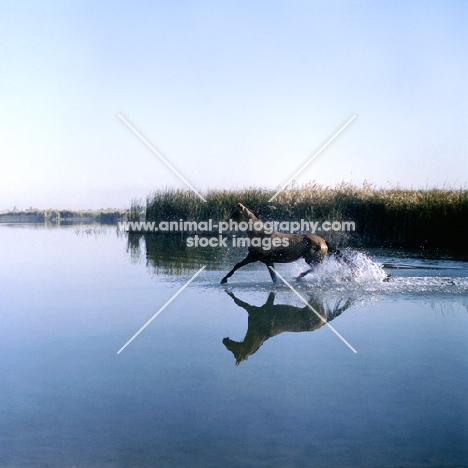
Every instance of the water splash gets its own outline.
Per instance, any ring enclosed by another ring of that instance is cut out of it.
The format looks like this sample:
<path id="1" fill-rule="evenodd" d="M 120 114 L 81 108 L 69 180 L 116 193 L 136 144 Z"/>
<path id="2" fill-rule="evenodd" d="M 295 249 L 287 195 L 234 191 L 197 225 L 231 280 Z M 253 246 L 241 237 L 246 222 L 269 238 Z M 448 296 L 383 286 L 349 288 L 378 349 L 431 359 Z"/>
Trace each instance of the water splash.
<path id="1" fill-rule="evenodd" d="M 382 264 L 374 262 L 367 254 L 349 249 L 347 249 L 337 254 L 327 256 L 322 263 L 315 267 L 313 271 L 306 276 L 303 280 L 316 283 L 336 283 L 351 282 L 362 283 L 383 282 L 388 276 L 384 269 Z"/>

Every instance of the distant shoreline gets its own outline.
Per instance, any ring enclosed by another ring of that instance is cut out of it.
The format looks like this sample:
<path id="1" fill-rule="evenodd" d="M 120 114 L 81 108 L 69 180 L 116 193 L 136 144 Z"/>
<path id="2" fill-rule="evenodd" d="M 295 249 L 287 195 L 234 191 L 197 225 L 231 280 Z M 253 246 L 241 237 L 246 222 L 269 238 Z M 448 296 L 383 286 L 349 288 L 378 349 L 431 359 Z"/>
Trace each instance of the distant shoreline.
<path id="1" fill-rule="evenodd" d="M 53 224 L 81 222 L 86 223 L 96 222 L 106 224 L 113 224 L 118 222 L 127 218 L 128 210 L 109 209 L 99 210 L 39 210 L 33 209 L 31 210 L 16 210 L 0 212 L 0 223 L 49 223 Z"/>

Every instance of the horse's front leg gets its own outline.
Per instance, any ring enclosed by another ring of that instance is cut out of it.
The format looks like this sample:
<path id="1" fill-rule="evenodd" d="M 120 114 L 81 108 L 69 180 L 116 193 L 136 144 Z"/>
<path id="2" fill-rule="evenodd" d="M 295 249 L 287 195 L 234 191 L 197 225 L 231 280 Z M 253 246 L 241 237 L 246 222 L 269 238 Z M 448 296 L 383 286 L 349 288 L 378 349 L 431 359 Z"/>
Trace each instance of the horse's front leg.
<path id="1" fill-rule="evenodd" d="M 227 283 L 227 279 L 231 277 L 237 269 L 238 269 L 246 265 L 254 262 L 258 260 L 255 258 L 249 253 L 245 259 L 235 265 L 231 271 L 221 280 L 221 284 L 223 284 Z"/>

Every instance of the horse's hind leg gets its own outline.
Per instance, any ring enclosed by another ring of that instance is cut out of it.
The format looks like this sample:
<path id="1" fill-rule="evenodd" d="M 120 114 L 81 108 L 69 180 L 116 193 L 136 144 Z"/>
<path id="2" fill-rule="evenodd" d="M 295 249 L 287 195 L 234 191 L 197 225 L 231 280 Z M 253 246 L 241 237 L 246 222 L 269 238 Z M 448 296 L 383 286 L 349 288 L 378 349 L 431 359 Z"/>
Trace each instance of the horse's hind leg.
<path id="1" fill-rule="evenodd" d="M 310 273 L 315 269 L 316 265 L 320 263 L 323 259 L 325 255 L 323 255 L 319 252 L 314 252 L 304 255 L 304 259 L 306 263 L 312 267 L 299 275 L 296 279 L 297 280 L 298 280 L 304 277 Z"/>
<path id="2" fill-rule="evenodd" d="M 304 277 L 313 271 L 313 268 L 308 269 L 310 270 L 306 270 L 306 271 L 301 273 L 296 279 L 297 280 L 298 280 Z"/>
<path id="3" fill-rule="evenodd" d="M 342 251 L 338 250 L 335 250 L 335 251 L 331 253 L 334 255 L 337 260 L 341 261 L 347 265 L 350 268 L 352 275 L 356 275 L 358 269 L 355 263 L 345 255 Z"/>
<path id="4" fill-rule="evenodd" d="M 313 267 L 309 269 L 299 275 L 296 279 L 297 280 L 298 280 L 304 277 L 313 271 L 316 268 L 314 268 L 318 262 L 314 259 L 307 257 L 308 258 L 304 257 L 305 260 L 308 265 L 312 266 Z"/>
<path id="5" fill-rule="evenodd" d="M 257 259 L 252 257 L 249 253 L 246 258 L 240 262 L 236 264 L 230 272 L 221 280 L 221 284 L 223 284 L 227 283 L 227 279 L 233 275 L 236 270 L 246 265 L 254 262 L 258 260 Z"/>

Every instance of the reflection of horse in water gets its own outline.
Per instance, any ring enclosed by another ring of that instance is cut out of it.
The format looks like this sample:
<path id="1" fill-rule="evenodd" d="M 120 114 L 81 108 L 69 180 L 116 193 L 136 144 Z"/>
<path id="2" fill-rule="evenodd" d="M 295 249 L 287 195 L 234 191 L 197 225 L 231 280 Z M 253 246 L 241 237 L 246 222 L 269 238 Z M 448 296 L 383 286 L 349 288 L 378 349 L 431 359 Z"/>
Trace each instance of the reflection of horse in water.
<path id="1" fill-rule="evenodd" d="M 320 315 L 318 316 L 309 306 L 301 307 L 280 304 L 274 305 L 275 293 L 271 291 L 265 304 L 259 307 L 251 305 L 239 299 L 232 292 L 227 292 L 237 305 L 245 309 L 248 314 L 248 330 L 242 342 L 236 342 L 227 337 L 223 339 L 223 343 L 233 354 L 236 359 L 236 365 L 247 359 L 251 354 L 255 353 L 266 340 L 283 332 L 292 332 L 313 331 L 335 318 L 352 305 L 352 299 L 339 300 L 332 309 L 327 311 L 323 300 L 314 297 L 309 300 L 309 304 Z"/>
<path id="2" fill-rule="evenodd" d="M 276 231 L 268 232 L 264 225 L 257 216 L 239 202 L 229 218 L 238 223 L 244 222 L 248 224 L 248 228 L 247 233 L 251 241 L 255 239 L 259 245 L 255 245 L 251 242 L 248 255 L 245 259 L 235 265 L 233 269 L 221 280 L 221 283 L 227 283 L 228 278 L 231 277 L 236 270 L 248 264 L 259 261 L 266 265 L 273 281 L 276 282 L 277 278 L 273 268 L 275 263 L 289 263 L 302 258 L 311 266 L 315 266 L 323 260 L 329 249 L 327 242 L 320 237 L 312 234 L 284 234 Z M 312 271 L 312 268 L 303 273 L 301 277 Z M 268 244 L 269 249 L 263 247 Z M 268 243 L 263 242 L 268 239 Z"/>

